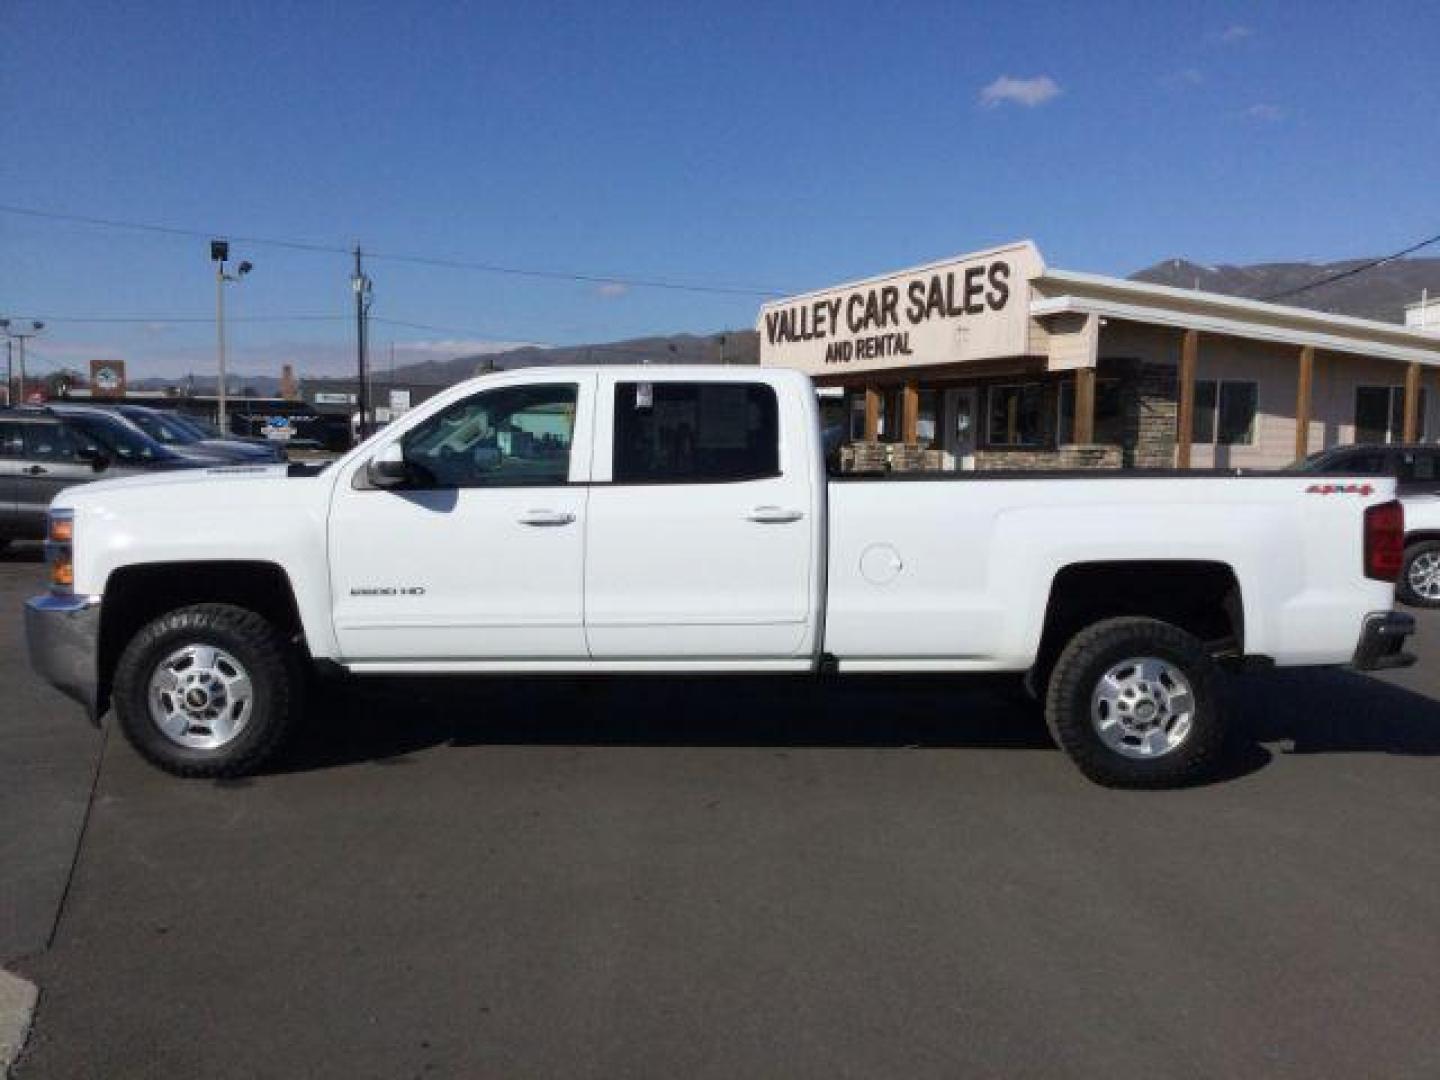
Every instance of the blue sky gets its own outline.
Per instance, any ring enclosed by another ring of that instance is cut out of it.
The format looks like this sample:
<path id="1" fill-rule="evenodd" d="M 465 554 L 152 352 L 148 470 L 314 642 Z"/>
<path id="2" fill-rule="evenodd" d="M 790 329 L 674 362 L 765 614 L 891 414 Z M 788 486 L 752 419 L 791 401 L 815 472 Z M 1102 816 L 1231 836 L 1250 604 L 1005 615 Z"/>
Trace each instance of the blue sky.
<path id="1" fill-rule="evenodd" d="M 1389 251 L 1440 230 L 1440 5 L 1367 3 L 885 4 L 839 0 L 819 4 L 233 3 L 7 0 L 0 77 L 0 204 L 246 235 L 287 237 L 507 265 L 798 291 L 1029 236 L 1056 266 L 1122 274 L 1175 254 L 1206 262 L 1341 258 Z M 0 312 L 55 319 L 32 351 L 47 365 L 123 356 L 135 375 L 211 368 L 214 326 L 168 320 L 214 312 L 205 242 L 0 215 Z M 376 326 L 377 354 L 395 339 L 402 361 L 480 341 L 574 342 L 753 325 L 759 298 L 547 281 L 375 261 L 375 315 L 447 328 L 435 332 Z M 236 246 L 257 268 L 229 297 L 235 315 L 347 314 L 350 295 L 343 256 Z M 239 369 L 337 370 L 349 364 L 351 324 L 236 322 L 230 339 Z M 156 316 L 149 324 L 72 324 L 62 316 Z"/>

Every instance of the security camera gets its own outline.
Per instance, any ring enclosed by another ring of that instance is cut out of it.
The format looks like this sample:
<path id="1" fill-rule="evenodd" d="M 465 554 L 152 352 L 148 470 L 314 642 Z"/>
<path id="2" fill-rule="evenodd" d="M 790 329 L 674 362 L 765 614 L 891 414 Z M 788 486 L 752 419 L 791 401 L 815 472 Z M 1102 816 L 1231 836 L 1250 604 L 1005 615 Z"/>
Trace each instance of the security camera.
<path id="1" fill-rule="evenodd" d="M 253 264 L 247 260 L 240 261 L 238 268 L 238 273 L 241 277 L 247 274 L 253 269 Z"/>

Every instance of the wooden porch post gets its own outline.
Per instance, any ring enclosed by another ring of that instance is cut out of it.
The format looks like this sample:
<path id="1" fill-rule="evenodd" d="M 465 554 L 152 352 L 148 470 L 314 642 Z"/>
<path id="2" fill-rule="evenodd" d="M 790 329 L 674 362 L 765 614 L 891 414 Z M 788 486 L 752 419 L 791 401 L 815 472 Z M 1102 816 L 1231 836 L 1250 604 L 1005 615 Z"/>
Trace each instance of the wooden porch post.
<path id="1" fill-rule="evenodd" d="M 918 426 L 919 396 L 918 383 L 908 380 L 902 387 L 901 410 L 901 442 L 905 444 L 914 444 L 918 442 Z"/>
<path id="2" fill-rule="evenodd" d="M 1314 346 L 1303 346 L 1300 351 L 1296 405 L 1295 456 L 1298 460 L 1308 455 L 1308 438 L 1311 413 L 1314 354 Z"/>
<path id="3" fill-rule="evenodd" d="M 1404 386 L 1403 415 L 1403 441 L 1407 443 L 1415 442 L 1418 438 L 1419 422 L 1419 405 L 1421 370 L 1421 364 L 1412 361 L 1407 365 Z"/>
<path id="4" fill-rule="evenodd" d="M 1072 439 L 1075 444 L 1091 444 L 1094 440 L 1095 371 L 1092 366 L 1075 369 L 1074 413 Z"/>
<path id="5" fill-rule="evenodd" d="M 866 385 L 865 393 L 864 441 L 873 442 L 877 440 L 879 432 L 881 397 L 879 389 L 873 385 Z"/>
<path id="6" fill-rule="evenodd" d="M 1176 459 L 1177 468 L 1190 469 L 1194 415 L 1195 393 L 1195 378 L 1198 355 L 1198 331 L 1189 328 L 1183 335 L 1178 377 L 1178 405 Z"/>

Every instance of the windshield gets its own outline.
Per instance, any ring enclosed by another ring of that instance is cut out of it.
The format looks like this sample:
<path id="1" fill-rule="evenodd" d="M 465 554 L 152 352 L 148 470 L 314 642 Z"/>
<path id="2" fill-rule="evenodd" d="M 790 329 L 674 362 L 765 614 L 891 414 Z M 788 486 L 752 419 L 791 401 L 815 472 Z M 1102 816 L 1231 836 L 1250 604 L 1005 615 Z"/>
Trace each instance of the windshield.
<path id="1" fill-rule="evenodd" d="M 1317 471 L 1334 455 L 1332 450 L 1322 450 L 1294 461 L 1287 467 L 1293 471 Z"/>
<path id="2" fill-rule="evenodd" d="M 186 445 L 199 441 L 199 437 L 183 424 L 164 414 L 139 410 L 127 410 L 122 415 L 140 427 L 148 436 L 165 445 Z"/>
<path id="3" fill-rule="evenodd" d="M 198 417 L 187 415 L 176 418 L 192 428 L 204 438 L 213 438 L 220 437 L 220 432 L 218 427 L 208 421 Z"/>
<path id="4" fill-rule="evenodd" d="M 65 418 L 70 425 L 115 460 L 125 462 L 169 460 L 175 457 L 173 453 L 146 435 L 111 417 L 95 416 L 72 416 Z"/>
<path id="5" fill-rule="evenodd" d="M 171 424 L 189 432 L 195 440 L 210 438 L 219 432 L 206 429 L 199 420 L 182 414 L 173 414 L 166 417 Z"/>

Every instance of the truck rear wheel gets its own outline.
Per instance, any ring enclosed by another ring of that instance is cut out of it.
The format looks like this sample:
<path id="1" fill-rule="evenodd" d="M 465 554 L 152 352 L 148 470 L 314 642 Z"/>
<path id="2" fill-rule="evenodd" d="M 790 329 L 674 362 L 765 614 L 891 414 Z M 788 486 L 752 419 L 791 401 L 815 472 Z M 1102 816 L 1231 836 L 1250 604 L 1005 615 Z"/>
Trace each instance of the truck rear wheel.
<path id="1" fill-rule="evenodd" d="M 1440 608 L 1440 541 L 1431 540 L 1414 543 L 1406 547 L 1401 572 L 1396 588 L 1399 599 L 1412 606 L 1427 608 Z"/>
<path id="2" fill-rule="evenodd" d="M 173 610 L 143 627 L 124 650 L 115 670 L 113 699 L 119 723 L 129 741 L 148 760 L 172 774 L 188 777 L 238 776 L 256 770 L 281 747 L 291 727 L 292 704 L 298 697 L 296 668 L 283 637 L 273 625 L 254 612 L 226 604 L 201 604 Z"/>
<path id="3" fill-rule="evenodd" d="M 1148 618 L 1128 617 L 1103 620 L 1078 633 L 1063 649 L 1052 670 L 1046 701 L 1046 718 L 1053 737 L 1089 779 L 1104 786 L 1138 788 L 1174 787 L 1196 782 L 1213 773 L 1226 745 L 1227 723 L 1217 686 L 1217 667 L 1199 639 L 1170 624 Z"/>

